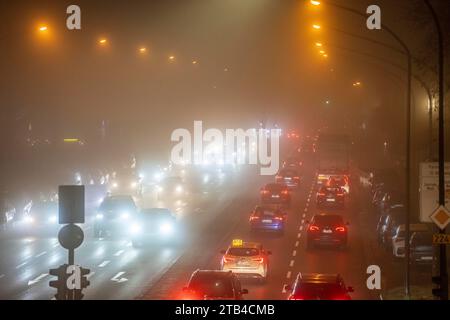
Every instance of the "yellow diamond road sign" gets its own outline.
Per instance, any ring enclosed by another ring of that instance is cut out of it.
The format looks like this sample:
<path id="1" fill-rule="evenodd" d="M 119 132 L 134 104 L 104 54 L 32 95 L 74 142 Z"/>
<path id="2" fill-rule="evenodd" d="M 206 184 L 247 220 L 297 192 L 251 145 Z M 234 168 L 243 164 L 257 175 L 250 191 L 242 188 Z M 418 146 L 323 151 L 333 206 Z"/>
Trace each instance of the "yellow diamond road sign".
<path id="1" fill-rule="evenodd" d="M 431 220 L 441 229 L 445 229 L 446 227 L 450 222 L 450 213 L 444 206 L 440 206 L 439 208 L 430 215 Z"/>

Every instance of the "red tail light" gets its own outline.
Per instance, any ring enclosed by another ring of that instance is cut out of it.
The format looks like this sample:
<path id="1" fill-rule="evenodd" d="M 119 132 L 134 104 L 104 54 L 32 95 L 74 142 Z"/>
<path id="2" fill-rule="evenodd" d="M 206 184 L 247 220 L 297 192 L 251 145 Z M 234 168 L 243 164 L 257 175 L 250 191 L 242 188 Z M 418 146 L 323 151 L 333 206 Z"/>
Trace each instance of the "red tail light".
<path id="1" fill-rule="evenodd" d="M 339 226 L 341 227 L 337 227 L 336 226 L 335 231 L 341 232 L 345 232 L 345 227 Z"/>
<path id="2" fill-rule="evenodd" d="M 324 196 L 327 194 L 320 192 L 316 194 L 318 195 L 316 196 Z"/>
<path id="3" fill-rule="evenodd" d="M 305 300 L 304 297 L 299 296 L 295 296 L 291 295 L 289 298 L 289 300 Z"/>
<path id="4" fill-rule="evenodd" d="M 337 193 L 337 196 L 344 196 L 344 193 Z"/>
<path id="5" fill-rule="evenodd" d="M 299 177 L 294 177 L 294 180 L 299 180 L 301 178 Z"/>
<path id="6" fill-rule="evenodd" d="M 273 219 L 281 221 L 283 220 L 283 217 L 276 217 Z"/>
<path id="7" fill-rule="evenodd" d="M 314 225 L 313 225 L 309 227 L 309 231 L 319 231 L 319 227 Z"/>
<path id="8" fill-rule="evenodd" d="M 236 260 L 234 258 L 224 257 L 222 259 L 224 263 L 234 262 L 232 261 Z"/>
<path id="9" fill-rule="evenodd" d="M 257 216 L 251 216 L 250 218 L 250 222 L 251 221 L 259 220 L 261 218 Z"/>
<path id="10" fill-rule="evenodd" d="M 267 190 L 261 190 L 261 194 L 267 194 L 270 192 Z"/>
<path id="11" fill-rule="evenodd" d="M 290 194 L 289 193 L 289 191 L 287 190 L 283 190 L 281 193 L 281 194 L 286 195 Z"/>
<path id="12" fill-rule="evenodd" d="M 260 263 L 263 263 L 264 262 L 264 258 L 260 257 L 261 258 L 255 258 L 251 260 L 256 262 Z"/>

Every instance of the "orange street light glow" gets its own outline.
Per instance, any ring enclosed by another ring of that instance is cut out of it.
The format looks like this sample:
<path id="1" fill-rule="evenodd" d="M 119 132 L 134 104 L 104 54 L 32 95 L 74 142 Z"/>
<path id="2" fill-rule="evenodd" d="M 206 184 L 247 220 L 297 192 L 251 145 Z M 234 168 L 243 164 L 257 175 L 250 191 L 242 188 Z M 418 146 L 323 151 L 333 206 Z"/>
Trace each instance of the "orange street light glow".
<path id="1" fill-rule="evenodd" d="M 198 61 L 194 60 L 193 59 L 192 64 L 196 65 L 198 63 L 196 62 Z"/>
<path id="2" fill-rule="evenodd" d="M 147 52 L 147 48 L 143 47 L 141 47 L 140 49 L 139 47 L 139 52 L 142 53 L 146 53 Z"/>
<path id="3" fill-rule="evenodd" d="M 317 30 L 321 28 L 321 26 L 317 24 L 315 24 L 314 23 L 313 28 Z"/>
<path id="4" fill-rule="evenodd" d="M 324 45 L 322 43 L 318 42 L 317 42 L 314 44 L 318 47 L 322 47 Z"/>
<path id="5" fill-rule="evenodd" d="M 315 6 L 318 6 L 322 3 L 319 1 L 315 0 L 311 0 L 310 3 Z"/>
<path id="6" fill-rule="evenodd" d="M 46 26 L 41 26 L 40 28 L 39 26 L 39 31 L 44 32 L 48 30 L 48 27 Z"/>
<path id="7" fill-rule="evenodd" d="M 353 83 L 353 85 L 354 87 L 361 86 L 361 82 L 358 81 L 358 82 Z"/>
<path id="8" fill-rule="evenodd" d="M 328 54 L 323 54 L 322 56 L 325 58 L 329 57 L 328 56 Z"/>
<path id="9" fill-rule="evenodd" d="M 103 45 L 107 43 L 107 39 L 102 38 L 102 39 L 99 40 L 99 43 Z"/>
<path id="10" fill-rule="evenodd" d="M 176 60 L 175 59 L 175 56 L 171 55 L 170 57 L 169 55 L 169 60 L 172 61 Z"/>
<path id="11" fill-rule="evenodd" d="M 318 52 L 323 55 L 325 54 L 325 51 L 321 50 Z"/>

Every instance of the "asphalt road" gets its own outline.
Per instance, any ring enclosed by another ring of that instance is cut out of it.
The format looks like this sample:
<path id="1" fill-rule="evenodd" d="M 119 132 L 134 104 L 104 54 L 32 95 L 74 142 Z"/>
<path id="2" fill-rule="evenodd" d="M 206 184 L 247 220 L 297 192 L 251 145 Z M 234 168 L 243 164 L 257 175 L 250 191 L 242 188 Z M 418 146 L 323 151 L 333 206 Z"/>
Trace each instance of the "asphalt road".
<path id="1" fill-rule="evenodd" d="M 364 249 L 364 233 L 359 221 L 361 207 L 351 193 L 344 210 L 338 210 L 349 223 L 349 245 L 347 250 L 319 249 L 309 251 L 305 250 L 305 234 L 308 220 L 319 211 L 315 205 L 315 167 L 312 158 L 304 164 L 301 187 L 294 191 L 292 204 L 288 212 L 288 228 L 283 236 L 266 233 L 251 234 L 248 221 L 249 213 L 259 201 L 259 188 L 265 183 L 272 181 L 273 177 L 259 176 L 255 170 L 240 173 L 234 180 L 204 194 L 192 196 L 188 200 L 170 204 L 185 227 L 186 236 L 179 245 L 157 245 L 136 249 L 126 237 L 98 239 L 92 237 L 92 211 L 88 222 L 83 226 L 86 235 L 84 243 L 76 251 L 76 263 L 92 270 L 89 278 L 91 285 L 85 292 L 85 299 L 175 299 L 195 269 L 218 269 L 221 257 L 220 250 L 226 248 L 234 238 L 260 242 L 273 253 L 270 260 L 268 281 L 263 284 L 243 280 L 243 286 L 249 290 L 248 299 L 286 299 L 287 293 L 283 292 L 283 286 L 293 281 L 299 272 L 340 273 L 348 286 L 354 286 L 355 292 L 351 295 L 355 299 L 370 299 L 376 296 L 366 288 L 367 257 L 371 254 Z M 48 283 L 52 278 L 48 275 L 49 269 L 67 262 L 67 252 L 59 245 L 56 237 L 57 229 L 48 232 L 35 232 L 31 234 L 15 229 L 0 233 L 0 299 L 51 299 L 55 291 Z"/>

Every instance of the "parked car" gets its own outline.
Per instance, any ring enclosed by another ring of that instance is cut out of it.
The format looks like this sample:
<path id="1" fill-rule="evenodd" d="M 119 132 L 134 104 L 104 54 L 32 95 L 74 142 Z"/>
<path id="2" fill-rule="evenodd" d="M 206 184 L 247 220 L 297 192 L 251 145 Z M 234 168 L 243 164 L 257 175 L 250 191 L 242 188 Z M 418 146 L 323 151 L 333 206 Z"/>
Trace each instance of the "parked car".
<path id="1" fill-rule="evenodd" d="M 380 234 L 381 240 L 382 245 L 389 249 L 392 244 L 392 238 L 395 234 L 396 229 L 400 224 L 404 224 L 406 214 L 405 213 L 404 206 L 400 205 L 395 206 L 391 207 L 386 215 L 384 222 L 381 226 Z"/>
<path id="2" fill-rule="evenodd" d="M 432 232 L 416 232 L 411 235 L 410 242 L 410 263 L 417 265 L 431 265 L 434 260 L 434 255 L 432 243 Z"/>
<path id="3" fill-rule="evenodd" d="M 405 256 L 405 224 L 402 224 L 397 227 L 394 235 L 392 238 L 392 252 L 394 257 L 399 258 L 404 258 Z M 418 223 L 420 224 L 410 224 L 410 230 L 411 234 L 416 233 L 423 232 L 427 232 L 431 231 L 428 225 L 423 223 Z"/>

